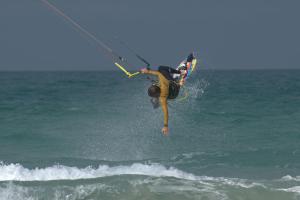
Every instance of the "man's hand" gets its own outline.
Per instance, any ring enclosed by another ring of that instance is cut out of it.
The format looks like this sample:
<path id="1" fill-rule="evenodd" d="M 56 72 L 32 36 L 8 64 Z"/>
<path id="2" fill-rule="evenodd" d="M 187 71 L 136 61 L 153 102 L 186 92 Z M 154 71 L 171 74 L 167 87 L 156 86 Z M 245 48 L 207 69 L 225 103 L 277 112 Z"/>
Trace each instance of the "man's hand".
<path id="1" fill-rule="evenodd" d="M 164 126 L 162 129 L 162 134 L 163 132 L 164 136 L 168 136 L 169 131 L 168 127 Z"/>
<path id="2" fill-rule="evenodd" d="M 144 74 L 147 73 L 148 73 L 149 70 L 147 68 L 143 68 L 139 71 Z"/>

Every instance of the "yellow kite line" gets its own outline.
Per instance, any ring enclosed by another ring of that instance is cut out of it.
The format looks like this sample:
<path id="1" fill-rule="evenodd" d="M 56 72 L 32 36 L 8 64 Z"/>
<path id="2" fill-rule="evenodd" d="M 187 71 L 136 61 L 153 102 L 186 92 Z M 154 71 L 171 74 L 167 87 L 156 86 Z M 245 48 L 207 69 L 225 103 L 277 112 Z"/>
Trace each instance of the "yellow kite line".
<path id="1" fill-rule="evenodd" d="M 127 71 L 124 67 L 119 64 L 120 63 L 115 62 L 114 64 L 125 73 L 128 77 L 129 78 L 130 78 L 139 74 L 141 73 L 139 72 L 131 73 Z"/>

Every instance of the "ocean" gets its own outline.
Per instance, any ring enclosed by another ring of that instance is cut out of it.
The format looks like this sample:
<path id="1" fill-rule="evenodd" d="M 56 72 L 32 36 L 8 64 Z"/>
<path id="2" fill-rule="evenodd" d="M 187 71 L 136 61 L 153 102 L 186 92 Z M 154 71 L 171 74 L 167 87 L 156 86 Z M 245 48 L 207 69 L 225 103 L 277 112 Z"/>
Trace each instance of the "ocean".
<path id="1" fill-rule="evenodd" d="M 229 70 L 225 71 L 211 70 L 201 71 L 189 79 L 184 90 L 189 94 L 187 99 L 177 100 L 169 102 L 169 137 L 162 136 L 163 115 L 161 109 L 154 110 L 147 95 L 147 88 L 151 82 L 141 75 L 130 80 L 117 71 L 81 72 L 0 72 L 0 200 L 93 200 L 170 200 L 291 200 L 300 199 L 300 70 Z"/>

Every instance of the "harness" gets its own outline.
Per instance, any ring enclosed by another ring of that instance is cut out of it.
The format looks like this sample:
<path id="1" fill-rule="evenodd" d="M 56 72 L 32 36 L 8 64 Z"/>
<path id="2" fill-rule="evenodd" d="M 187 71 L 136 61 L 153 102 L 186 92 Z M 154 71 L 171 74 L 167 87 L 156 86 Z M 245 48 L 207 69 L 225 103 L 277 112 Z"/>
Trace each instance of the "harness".
<path id="1" fill-rule="evenodd" d="M 179 84 L 174 81 L 170 81 L 169 84 L 169 92 L 168 99 L 174 99 L 178 96 L 180 88 Z"/>

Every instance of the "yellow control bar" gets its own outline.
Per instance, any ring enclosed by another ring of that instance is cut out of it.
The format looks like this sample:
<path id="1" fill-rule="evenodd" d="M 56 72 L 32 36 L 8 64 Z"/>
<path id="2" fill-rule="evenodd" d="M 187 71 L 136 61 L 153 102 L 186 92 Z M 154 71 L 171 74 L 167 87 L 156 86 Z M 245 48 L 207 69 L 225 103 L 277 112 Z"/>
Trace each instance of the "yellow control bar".
<path id="1" fill-rule="evenodd" d="M 127 71 L 124 67 L 119 64 L 120 63 L 115 62 L 114 64 L 120 69 L 130 78 L 133 76 L 137 76 L 136 75 L 140 74 L 140 72 L 131 73 Z"/>

